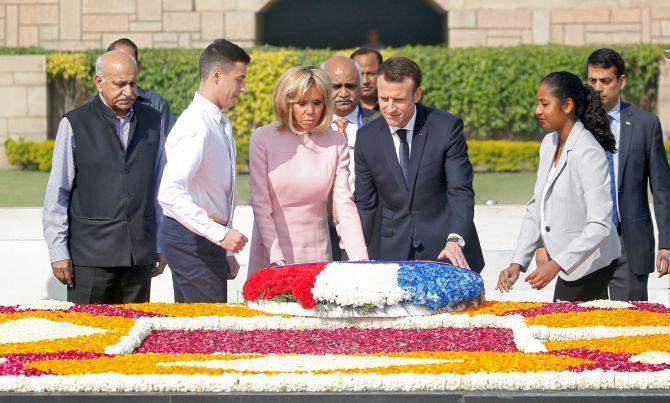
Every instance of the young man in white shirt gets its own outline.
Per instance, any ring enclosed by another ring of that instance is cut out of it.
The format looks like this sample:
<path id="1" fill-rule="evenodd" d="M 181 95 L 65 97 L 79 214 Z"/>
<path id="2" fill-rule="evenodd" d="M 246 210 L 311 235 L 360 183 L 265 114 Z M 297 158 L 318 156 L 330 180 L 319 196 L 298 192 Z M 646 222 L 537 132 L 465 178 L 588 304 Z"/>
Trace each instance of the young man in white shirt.
<path id="1" fill-rule="evenodd" d="M 165 216 L 159 232 L 159 242 L 172 273 L 176 302 L 225 302 L 227 295 L 227 280 L 236 277 L 239 265 L 234 255 L 242 249 L 249 239 L 233 228 L 232 221 L 237 198 L 235 182 L 235 168 L 236 152 L 231 123 L 224 110 L 232 107 L 245 89 L 246 68 L 251 59 L 242 48 L 224 39 L 218 39 L 211 43 L 200 56 L 200 85 L 189 107 L 179 117 L 166 144 L 167 161 L 158 195 Z"/>

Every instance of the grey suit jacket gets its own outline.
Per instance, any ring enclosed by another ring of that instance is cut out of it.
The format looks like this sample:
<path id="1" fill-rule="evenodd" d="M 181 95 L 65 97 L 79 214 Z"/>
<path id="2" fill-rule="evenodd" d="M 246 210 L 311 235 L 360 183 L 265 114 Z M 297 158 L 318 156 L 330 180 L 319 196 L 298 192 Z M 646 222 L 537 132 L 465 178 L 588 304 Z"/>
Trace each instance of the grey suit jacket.
<path id="1" fill-rule="evenodd" d="M 527 205 L 518 240 L 517 248 L 511 261 L 527 268 L 536 249 L 544 245 L 551 259 L 560 265 L 563 270 L 558 275 L 565 280 L 573 281 L 608 265 L 621 254 L 619 237 L 612 223 L 612 211 L 613 203 L 610 191 L 610 179 L 608 163 L 604 150 L 582 123 L 577 121 L 570 133 L 556 167 L 556 173 L 544 197 L 544 228 L 540 227 L 540 208 L 544 189 L 558 145 L 558 133 L 553 132 L 545 136 L 540 149 L 540 159 L 533 197 Z"/>

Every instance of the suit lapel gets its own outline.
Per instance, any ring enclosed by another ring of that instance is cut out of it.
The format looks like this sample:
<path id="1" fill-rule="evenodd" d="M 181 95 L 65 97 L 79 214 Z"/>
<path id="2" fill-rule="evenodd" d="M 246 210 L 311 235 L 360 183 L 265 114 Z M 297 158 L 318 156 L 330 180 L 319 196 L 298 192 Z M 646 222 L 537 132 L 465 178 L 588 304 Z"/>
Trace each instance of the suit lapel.
<path id="1" fill-rule="evenodd" d="M 422 105 L 418 104 L 416 105 L 417 111 L 417 116 L 415 122 L 412 141 L 409 169 L 409 180 L 408 189 L 412 195 L 415 184 L 419 166 L 427 137 L 428 129 L 427 125 L 425 125 L 426 119 L 426 110 Z"/>
<path id="2" fill-rule="evenodd" d="M 556 180 L 559 176 L 566 165 L 569 155 L 573 148 L 577 140 L 581 134 L 584 129 L 582 122 L 577 121 L 573 127 L 564 147 L 562 154 L 559 159 L 554 177 L 551 179 L 547 193 L 548 195 Z M 551 158 L 552 162 L 555 154 L 556 149 L 554 147 L 554 153 L 551 154 Z M 558 136 L 556 139 L 556 145 L 558 142 Z"/>
<path id="3" fill-rule="evenodd" d="M 633 124 L 634 126 L 633 114 L 630 105 L 622 102 L 621 105 L 620 124 L 620 128 L 618 150 L 618 170 L 619 186 L 621 183 L 621 178 L 623 178 L 623 173 L 629 152 L 631 142 L 633 133 Z"/>
<path id="4" fill-rule="evenodd" d="M 538 173 L 538 183 L 542 184 L 542 191 L 547 181 L 548 175 L 553 163 L 553 158 L 557 150 L 558 140 L 558 133 L 555 132 L 552 138 L 552 141 L 550 145 L 545 148 L 544 155 L 541 155 L 540 161 L 542 165 L 539 166 Z"/>
<path id="5" fill-rule="evenodd" d="M 380 129 L 378 132 L 380 148 L 387 162 L 393 177 L 394 177 L 400 189 L 404 189 L 407 190 L 407 186 L 404 179 L 399 163 L 389 126 L 386 124 L 380 125 Z"/>

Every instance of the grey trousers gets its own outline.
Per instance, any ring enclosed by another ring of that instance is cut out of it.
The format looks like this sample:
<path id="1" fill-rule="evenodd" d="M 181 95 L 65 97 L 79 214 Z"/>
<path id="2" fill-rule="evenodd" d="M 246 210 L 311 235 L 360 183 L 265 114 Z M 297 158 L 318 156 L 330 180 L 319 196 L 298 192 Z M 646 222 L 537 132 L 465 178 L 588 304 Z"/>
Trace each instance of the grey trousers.
<path id="1" fill-rule="evenodd" d="M 620 236 L 621 246 L 621 256 L 618 260 L 617 266 L 608 284 L 609 292 L 609 296 L 611 300 L 628 301 L 648 301 L 648 290 L 647 290 L 649 274 L 640 275 L 634 272 L 626 255 L 623 239 Z"/>

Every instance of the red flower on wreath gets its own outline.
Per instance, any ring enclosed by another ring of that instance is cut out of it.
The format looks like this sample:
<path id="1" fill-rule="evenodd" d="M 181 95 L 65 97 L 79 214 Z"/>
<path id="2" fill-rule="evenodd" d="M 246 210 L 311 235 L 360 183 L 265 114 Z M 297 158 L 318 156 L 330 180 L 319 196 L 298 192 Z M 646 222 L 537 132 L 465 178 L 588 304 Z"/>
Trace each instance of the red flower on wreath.
<path id="1" fill-rule="evenodd" d="M 316 304 L 312 292 L 316 277 L 325 267 L 326 263 L 309 263 L 267 268 L 256 272 L 247 280 L 243 287 L 242 294 L 246 301 L 255 301 L 259 299 L 271 299 L 281 294 L 291 293 L 304 309 L 312 309 Z"/>

